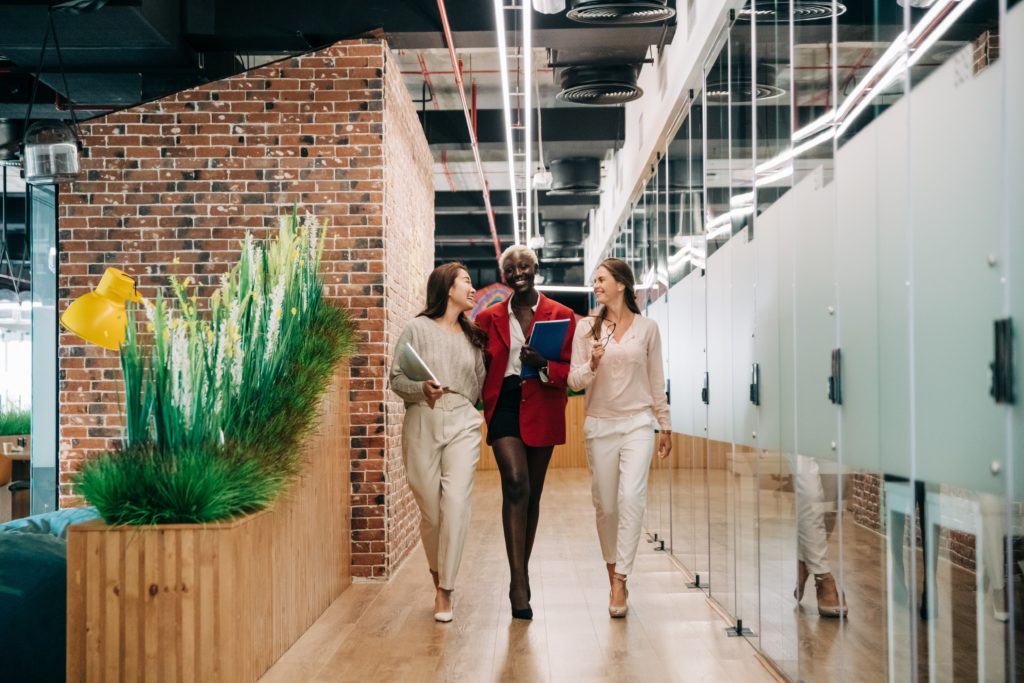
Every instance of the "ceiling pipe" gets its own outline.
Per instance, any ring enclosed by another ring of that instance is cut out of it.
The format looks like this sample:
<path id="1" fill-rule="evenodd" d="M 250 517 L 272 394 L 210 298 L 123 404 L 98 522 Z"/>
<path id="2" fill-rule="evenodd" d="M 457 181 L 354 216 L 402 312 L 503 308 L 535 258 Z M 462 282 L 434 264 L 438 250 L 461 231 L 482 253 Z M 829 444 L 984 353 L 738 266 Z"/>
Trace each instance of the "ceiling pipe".
<path id="1" fill-rule="evenodd" d="M 420 68 L 420 72 L 425 82 L 430 93 L 434 110 L 439 110 L 438 98 L 434 95 L 434 89 L 430 74 L 426 66 L 425 59 L 422 52 L 417 55 Z"/>
<path id="2" fill-rule="evenodd" d="M 451 192 L 455 192 L 456 188 L 447 160 L 447 150 L 441 150 L 441 158 L 440 162 Z"/>
<path id="3" fill-rule="evenodd" d="M 456 54 L 445 4 L 444 0 L 437 0 L 443 31 L 464 113 L 469 134 L 475 162 L 482 186 L 482 192 L 490 230 L 495 250 L 496 261 L 500 257 L 502 250 L 497 230 L 486 176 L 483 169 L 479 148 L 478 141 L 464 87 L 459 61 Z"/>

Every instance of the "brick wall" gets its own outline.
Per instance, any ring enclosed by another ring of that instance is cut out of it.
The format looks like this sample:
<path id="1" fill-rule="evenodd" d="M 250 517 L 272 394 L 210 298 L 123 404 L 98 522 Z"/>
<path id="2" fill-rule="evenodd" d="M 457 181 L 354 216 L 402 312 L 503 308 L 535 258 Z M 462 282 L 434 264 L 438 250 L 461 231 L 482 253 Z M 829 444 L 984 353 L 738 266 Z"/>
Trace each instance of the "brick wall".
<path id="1" fill-rule="evenodd" d="M 385 127 L 391 142 L 385 150 L 384 168 L 385 198 L 384 210 L 385 228 L 385 254 L 389 267 L 387 274 L 387 307 L 385 325 L 385 342 L 388 358 L 393 357 L 395 343 L 406 323 L 424 307 L 426 282 L 434 262 L 434 215 L 433 160 L 414 106 L 405 89 L 397 64 L 385 80 Z M 388 538 L 388 567 L 396 566 L 415 546 L 419 539 L 419 512 L 407 482 L 401 455 L 401 426 L 404 416 L 404 403 L 389 391 L 385 402 L 386 431 Z M 414 182 L 409 182 L 413 168 L 418 175 Z"/>
<path id="2" fill-rule="evenodd" d="M 384 91 L 384 127 L 385 133 L 384 164 L 383 249 L 387 268 L 384 274 L 385 306 L 383 311 L 375 311 L 373 341 L 388 361 L 393 357 L 395 343 L 406 323 L 423 308 L 427 276 L 433 267 L 434 197 L 432 181 L 432 157 L 415 110 L 405 88 L 396 62 L 393 69 L 385 68 Z M 353 509 L 362 517 L 354 534 L 353 571 L 356 576 L 387 576 L 409 553 L 419 540 L 419 512 L 407 483 L 401 450 L 401 427 L 405 412 L 403 402 L 388 390 L 386 384 L 386 363 L 367 367 L 366 388 L 378 397 L 383 392 L 382 412 L 368 430 L 353 462 L 353 492 L 362 495 L 359 502 L 365 507 Z"/>
<path id="3" fill-rule="evenodd" d="M 399 324 L 409 305 L 388 303 L 389 258 L 398 258 L 397 271 L 412 279 L 420 263 L 433 259 L 431 161 L 422 132 L 410 125 L 416 118 L 397 69 L 388 70 L 389 51 L 381 41 L 349 41 L 85 122 L 82 127 L 84 144 L 83 179 L 61 194 L 59 210 L 60 266 L 59 295 L 63 306 L 95 285 L 106 266 L 118 266 L 134 276 L 143 295 L 151 297 L 171 273 L 212 287 L 234 259 L 246 230 L 262 238 L 294 204 L 329 223 L 323 265 L 327 296 L 352 312 L 359 332 L 360 348 L 351 365 L 352 452 L 338 455 L 353 460 L 353 576 L 385 576 L 413 541 L 401 534 L 411 525 L 401 482 L 388 482 L 390 457 L 381 440 L 385 430 L 385 319 Z M 120 374 L 117 356 L 64 333 L 59 346 L 61 505 L 79 504 L 70 486 L 70 475 L 87 458 L 114 447 L 120 432 Z M 386 249 L 386 205 L 395 205 L 387 187 L 395 187 L 427 208 L 416 216 L 415 231 L 423 240 L 405 240 L 400 249 Z M 387 490 L 400 514 L 391 536 L 368 537 L 369 529 L 387 529 Z M 386 160 L 401 159 L 402 168 L 385 171 Z"/>

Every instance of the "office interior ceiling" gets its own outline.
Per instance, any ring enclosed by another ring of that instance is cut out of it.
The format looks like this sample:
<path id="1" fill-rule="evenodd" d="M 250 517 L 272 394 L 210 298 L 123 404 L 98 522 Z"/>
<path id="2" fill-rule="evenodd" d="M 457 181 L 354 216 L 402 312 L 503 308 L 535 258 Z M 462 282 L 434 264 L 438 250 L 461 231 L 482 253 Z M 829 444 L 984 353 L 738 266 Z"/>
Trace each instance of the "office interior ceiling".
<path id="1" fill-rule="evenodd" d="M 460 259 L 495 277 L 494 254 L 477 171 L 435 0 L 305 0 L 293 4 L 258 0 L 148 0 L 143 3 L 113 0 L 96 12 L 56 16 L 72 104 L 82 118 L 157 97 L 341 39 L 373 34 L 387 37 L 410 94 L 416 102 L 435 163 L 438 260 Z M 557 99 L 564 69 L 578 64 L 641 65 L 662 44 L 676 40 L 675 23 L 622 26 L 596 26 L 569 21 L 564 14 L 533 14 L 532 51 L 533 100 L 539 114 L 532 130 L 541 137 L 543 150 L 534 140 L 532 154 L 537 168 L 569 155 L 608 159 L 623 143 L 623 107 L 575 105 Z M 474 102 L 482 168 L 492 195 L 498 233 L 504 247 L 511 243 L 513 218 L 493 4 L 479 0 L 448 0 L 445 4 L 468 98 Z M 774 152 L 771 130 L 788 130 L 792 97 L 800 108 L 819 106 L 830 98 L 831 23 L 827 20 L 795 23 L 795 48 L 790 59 L 786 26 L 761 26 L 757 32 L 759 66 L 756 77 L 734 71 L 731 78 L 771 86 L 784 94 L 758 103 L 765 109 L 758 124 L 759 156 Z M 0 148 L 19 139 L 45 22 L 45 2 L 25 2 L 3 6 L 4 21 L 0 22 Z M 850 0 L 838 21 L 839 81 L 846 88 L 869 69 L 902 26 L 903 10 L 895 0 Z M 45 62 L 33 117 L 66 117 L 66 97 L 52 49 Z M 705 153 L 711 170 L 750 148 L 751 130 L 733 127 L 731 140 L 711 115 Z M 585 220 L 599 198 L 594 195 L 555 196 L 537 192 L 537 209 L 542 220 Z M 732 55 L 737 64 L 749 62 L 751 26 L 741 19 L 734 27 Z M 933 51 L 957 49 L 977 34 L 968 16 Z M 508 44 L 520 45 L 519 11 L 507 10 Z M 520 58 L 509 59 L 513 91 L 523 80 Z M 708 184 L 723 182 L 717 173 Z"/>

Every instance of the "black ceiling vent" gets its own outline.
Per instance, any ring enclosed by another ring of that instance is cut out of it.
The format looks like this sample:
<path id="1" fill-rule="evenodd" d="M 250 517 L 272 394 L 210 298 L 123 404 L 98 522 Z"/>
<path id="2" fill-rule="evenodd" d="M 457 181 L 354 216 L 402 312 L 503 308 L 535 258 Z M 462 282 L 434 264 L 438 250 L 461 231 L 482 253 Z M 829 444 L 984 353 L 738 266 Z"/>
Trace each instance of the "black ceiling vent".
<path id="1" fill-rule="evenodd" d="M 756 0 L 752 5 L 740 10 L 737 18 L 741 21 L 750 21 L 753 16 L 757 23 L 770 24 L 784 24 L 789 23 L 791 9 L 794 22 L 823 20 L 844 14 L 848 9 L 843 3 L 837 2 L 833 11 L 833 3 L 829 1 L 793 0 L 789 2 L 774 0 Z"/>
<path id="2" fill-rule="evenodd" d="M 640 98 L 644 92 L 637 85 L 637 69 L 631 65 L 583 65 L 567 67 L 561 74 L 561 91 L 557 95 L 557 99 L 578 104 L 601 105 L 609 105 L 625 103 Z"/>
<path id="3" fill-rule="evenodd" d="M 599 194 L 601 177 L 600 166 L 600 158 L 574 157 L 552 161 L 550 165 L 550 171 L 552 175 L 552 185 L 546 194 L 553 195 L 588 195 Z"/>
<path id="4" fill-rule="evenodd" d="M 559 221 L 546 221 L 543 225 L 543 231 L 546 248 L 556 247 L 560 249 L 566 247 L 575 247 L 582 244 L 583 236 L 582 221 L 557 220 Z"/>
<path id="5" fill-rule="evenodd" d="M 566 13 L 568 18 L 578 22 L 592 24 L 641 24 L 663 22 L 675 17 L 675 10 L 667 6 L 666 0 L 572 0 L 572 8 Z"/>
<path id="6" fill-rule="evenodd" d="M 751 80 L 748 65 L 743 64 L 741 69 L 734 69 L 731 79 L 727 80 L 723 69 L 718 69 L 715 74 L 711 74 L 706 86 L 706 99 L 708 103 L 717 104 L 723 104 L 730 100 L 734 103 L 750 102 L 752 94 L 758 101 L 776 99 L 786 94 L 785 90 L 774 85 L 776 78 L 774 65 L 765 63 L 758 64 L 756 82 Z M 721 76 L 716 79 L 714 75 Z"/>
<path id="7" fill-rule="evenodd" d="M 706 90 L 706 98 L 709 103 L 726 103 L 730 98 L 735 103 L 750 102 L 752 91 L 756 90 L 755 99 L 760 101 L 774 99 L 785 95 L 785 90 L 769 84 L 761 83 L 752 83 L 748 81 L 735 81 L 731 83 L 722 82 L 708 83 Z"/>

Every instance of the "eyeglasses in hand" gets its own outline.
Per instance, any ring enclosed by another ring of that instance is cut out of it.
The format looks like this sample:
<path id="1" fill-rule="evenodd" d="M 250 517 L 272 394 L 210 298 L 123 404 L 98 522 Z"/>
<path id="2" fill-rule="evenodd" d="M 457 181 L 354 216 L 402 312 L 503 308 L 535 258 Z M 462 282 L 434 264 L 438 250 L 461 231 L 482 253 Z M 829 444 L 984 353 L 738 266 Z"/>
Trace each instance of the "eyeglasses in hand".
<path id="1" fill-rule="evenodd" d="M 604 323 L 607 334 L 603 334 L 599 339 L 602 347 L 606 348 L 613 337 L 616 326 L 616 323 L 605 320 Z M 594 318 L 594 325 L 598 324 L 598 320 L 596 316 L 590 316 Z"/>

